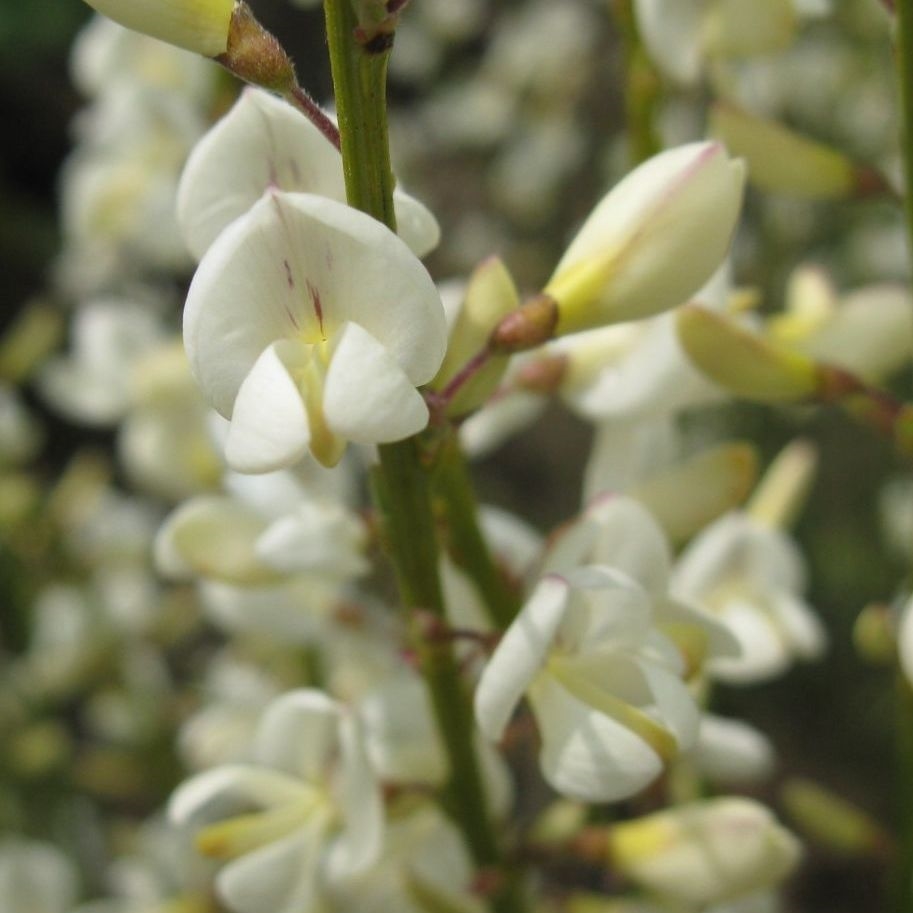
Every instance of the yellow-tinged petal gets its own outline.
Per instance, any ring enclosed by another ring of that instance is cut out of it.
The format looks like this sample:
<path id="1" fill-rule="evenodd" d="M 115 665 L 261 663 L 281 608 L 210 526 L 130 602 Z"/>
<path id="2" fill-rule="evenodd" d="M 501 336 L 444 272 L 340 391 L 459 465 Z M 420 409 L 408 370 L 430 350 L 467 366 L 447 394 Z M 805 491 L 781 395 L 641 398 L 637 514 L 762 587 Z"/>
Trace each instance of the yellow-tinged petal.
<path id="1" fill-rule="evenodd" d="M 696 366 L 714 381 L 735 394 L 760 401 L 796 401 L 813 395 L 820 390 L 821 375 L 816 363 L 809 358 L 777 346 L 762 336 L 745 329 L 725 317 L 701 307 L 689 305 L 681 309 L 678 315 L 679 338 L 686 352 Z"/>
<path id="2" fill-rule="evenodd" d="M 208 57 L 215 57 L 227 51 L 232 16 L 236 5 L 235 0 L 85 0 L 88 4 L 102 14 L 128 28 Z"/>
<path id="3" fill-rule="evenodd" d="M 808 491 L 813 481 L 817 464 L 817 450 L 810 442 L 798 439 L 783 449 L 768 469 L 748 505 L 748 513 L 758 522 L 773 528 L 784 528 L 790 525 L 804 505 Z"/>
<path id="4" fill-rule="evenodd" d="M 748 165 L 748 180 L 763 190 L 811 199 L 838 199 L 852 195 L 857 188 L 857 168 L 850 159 L 838 151 L 801 135 L 777 123 L 755 116 L 730 105 L 719 104 L 711 111 L 710 132 L 724 142 L 732 154 L 744 158 Z"/>
<path id="5" fill-rule="evenodd" d="M 757 454 L 752 446 L 743 442 L 731 442 L 702 452 L 682 463 L 650 476 L 632 491 L 631 495 L 648 509 L 675 543 L 685 541 L 720 516 L 741 504 L 749 493 L 757 475 Z"/>
<path id="6" fill-rule="evenodd" d="M 548 660 L 547 669 L 550 674 L 575 697 L 587 705 L 617 721 L 633 732 L 645 742 L 666 762 L 678 755 L 678 745 L 674 736 L 664 727 L 642 711 L 593 684 L 591 680 L 575 673 L 572 662 L 560 656 L 553 656 Z"/>

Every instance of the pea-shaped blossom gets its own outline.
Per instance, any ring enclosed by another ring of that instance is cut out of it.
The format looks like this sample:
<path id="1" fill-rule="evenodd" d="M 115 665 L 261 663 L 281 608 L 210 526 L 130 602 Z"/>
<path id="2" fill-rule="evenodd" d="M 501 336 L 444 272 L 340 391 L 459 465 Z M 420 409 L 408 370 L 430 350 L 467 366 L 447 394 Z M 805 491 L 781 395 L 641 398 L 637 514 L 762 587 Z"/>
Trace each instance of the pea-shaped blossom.
<path id="1" fill-rule="evenodd" d="M 262 90 L 249 87 L 244 90 L 231 110 L 198 142 L 186 163 L 179 188 L 177 204 L 179 225 L 192 252 L 198 259 L 227 225 L 250 208 L 268 188 L 273 187 L 289 192 L 309 192 L 345 203 L 346 195 L 341 154 L 310 121 L 284 101 Z M 398 232 L 417 256 L 424 256 L 437 245 L 441 234 L 436 220 L 428 209 L 416 199 L 397 189 L 393 195 Z"/>
<path id="2" fill-rule="evenodd" d="M 732 511 L 717 520 L 692 541 L 682 554 L 673 573 L 673 589 L 724 624 L 741 646 L 740 656 L 716 659 L 711 666 L 712 677 L 731 683 L 749 683 L 768 680 L 784 673 L 796 659 L 811 660 L 819 657 L 826 647 L 826 634 L 820 621 L 802 596 L 806 578 L 805 566 L 798 548 L 785 532 L 759 521 L 746 511 Z"/>
<path id="3" fill-rule="evenodd" d="M 669 556 L 664 537 L 646 510 L 630 499 L 619 497 L 599 500 L 557 542 L 547 557 L 545 576 L 502 639 L 482 675 L 475 697 L 476 716 L 485 735 L 498 740 L 523 694 L 527 695 L 543 739 L 540 761 L 545 778 L 562 794 L 587 801 L 611 801 L 628 797 L 648 785 L 662 771 L 664 762 L 696 741 L 700 714 L 686 683 L 688 649 L 680 649 L 660 627 L 666 625 L 698 652 L 712 652 L 730 646 L 724 634 L 669 598 L 667 591 Z"/>
<path id="4" fill-rule="evenodd" d="M 174 822 L 196 829 L 196 845 L 204 855 L 228 861 L 216 878 L 216 889 L 227 908 L 238 913 L 312 913 L 325 909 L 321 898 L 327 889 L 364 871 L 378 859 L 382 843 L 383 811 L 380 790 L 370 769 L 356 717 L 321 692 L 304 689 L 290 692 L 273 702 L 264 714 L 254 739 L 251 763 L 220 766 L 189 780 L 173 795 L 169 811 Z"/>
<path id="5" fill-rule="evenodd" d="M 368 444 L 392 442 L 419 432 L 428 421 L 428 410 L 416 387 L 432 379 L 441 362 L 446 344 L 446 326 L 440 298 L 428 273 L 402 240 L 378 221 L 337 202 L 312 195 L 271 191 L 224 231 L 206 253 L 190 287 L 184 317 L 184 340 L 193 372 L 210 404 L 230 421 L 226 447 L 226 462 L 240 472 L 265 472 L 296 463 L 308 450 L 325 466 L 340 460 L 347 441 Z"/>

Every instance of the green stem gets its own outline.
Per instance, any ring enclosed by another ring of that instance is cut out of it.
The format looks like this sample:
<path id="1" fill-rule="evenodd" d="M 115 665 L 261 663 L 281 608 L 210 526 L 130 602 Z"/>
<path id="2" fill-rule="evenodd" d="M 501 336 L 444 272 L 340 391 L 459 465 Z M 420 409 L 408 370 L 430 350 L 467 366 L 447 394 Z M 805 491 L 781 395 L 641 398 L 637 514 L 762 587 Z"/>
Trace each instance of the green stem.
<path id="1" fill-rule="evenodd" d="M 896 63 L 901 113 L 901 150 L 904 178 L 904 188 L 903 201 L 906 220 L 908 251 L 913 259 L 913 0 L 897 0 L 893 5 L 896 15 Z"/>
<path id="2" fill-rule="evenodd" d="M 328 41 L 337 108 L 348 203 L 395 229 L 386 108 L 386 73 L 390 46 L 378 48 L 359 44 L 355 38 L 356 22 L 351 0 L 324 0 Z M 414 642 L 421 672 L 428 687 L 437 727 L 448 758 L 450 775 L 443 803 L 462 833 L 476 863 L 501 872 L 501 886 L 491 898 L 494 913 L 522 913 L 525 905 L 515 875 L 507 869 L 489 810 L 475 747 L 475 729 L 470 699 L 450 643 L 431 639 L 414 630 Z M 404 610 L 414 619 L 417 608 L 444 619 L 445 609 L 438 568 L 438 554 L 428 475 L 422 459 L 418 437 L 379 447 L 380 465 L 373 478 L 373 492 L 382 522 L 385 539 L 396 573 Z"/>
<path id="3" fill-rule="evenodd" d="M 661 151 L 662 144 L 654 125 L 656 109 L 660 98 L 661 83 L 655 69 L 644 50 L 634 13 L 632 0 L 612 0 L 623 48 L 623 57 L 625 80 L 625 109 L 631 164 L 635 166 Z"/>
<path id="4" fill-rule="evenodd" d="M 897 800 L 899 832 L 898 837 L 898 847 L 894 875 L 894 913 L 913 913 L 913 690 L 902 671 L 897 671 L 895 692 L 896 712 L 895 732 L 896 758 L 895 785 Z"/>
<path id="5" fill-rule="evenodd" d="M 901 149 L 906 188 L 904 196 L 908 241 L 911 253 L 913 255 L 913 0 L 898 0 L 896 7 L 897 28 L 896 35 L 896 61 L 901 109 Z"/>
<path id="6" fill-rule="evenodd" d="M 390 48 L 372 52 L 357 43 L 354 36 L 357 23 L 350 0 L 325 0 L 324 5 L 348 203 L 396 230 L 396 224 L 393 202 L 394 181 L 390 160 L 386 107 L 386 77 Z"/>
<path id="7" fill-rule="evenodd" d="M 480 528 L 475 496 L 465 461 L 455 434 L 450 434 L 441 446 L 436 459 L 433 481 L 435 492 L 440 498 L 450 553 L 454 561 L 472 580 L 494 625 L 501 630 L 507 628 L 518 613 L 520 606 L 518 595 L 494 560 Z"/>

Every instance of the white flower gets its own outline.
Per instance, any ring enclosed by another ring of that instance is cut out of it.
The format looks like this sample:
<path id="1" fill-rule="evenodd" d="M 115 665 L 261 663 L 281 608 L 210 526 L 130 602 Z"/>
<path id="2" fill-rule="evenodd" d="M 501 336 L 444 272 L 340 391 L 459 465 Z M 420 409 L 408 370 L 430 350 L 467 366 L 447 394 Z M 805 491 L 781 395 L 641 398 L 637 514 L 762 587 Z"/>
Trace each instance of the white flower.
<path id="1" fill-rule="evenodd" d="M 70 67 L 73 81 L 82 93 L 88 96 L 96 96 L 115 91 L 127 81 L 133 81 L 149 88 L 191 96 L 205 105 L 212 93 L 216 68 L 195 54 L 184 51 L 125 28 L 100 15 L 92 18 L 76 37 L 70 57 Z"/>
<path id="2" fill-rule="evenodd" d="M 184 320 L 184 338 L 193 371 L 209 403 L 231 420 L 226 455 L 230 467 L 246 472 L 265 472 L 295 463 L 309 450 L 325 466 L 340 460 L 347 440 L 363 443 L 384 443 L 410 436 L 426 426 L 429 411 L 415 387 L 433 378 L 446 346 L 446 326 L 439 295 L 421 263 L 394 233 L 364 214 L 327 198 L 273 191 L 221 234 L 204 256 L 189 291 Z"/>
<path id="3" fill-rule="evenodd" d="M 385 836 L 383 855 L 373 867 L 357 877 L 335 886 L 331 892 L 333 913 L 427 913 L 431 910 L 445 910 L 449 913 L 483 913 L 484 905 L 472 892 L 472 882 L 475 871 L 463 841 L 453 825 L 434 805 L 427 803 L 398 816 L 391 821 Z"/>
<path id="4" fill-rule="evenodd" d="M 795 658 L 814 659 L 824 650 L 825 632 L 819 620 L 801 596 L 805 583 L 805 569 L 797 547 L 782 531 L 761 523 L 745 512 L 731 512 L 712 524 L 685 549 L 673 573 L 672 586 L 674 592 L 713 615 L 726 626 L 742 647 L 739 658 L 721 658 L 710 663 L 713 676 L 725 681 L 746 683 L 768 679 L 784 672 Z"/>
<path id="5" fill-rule="evenodd" d="M 763 4 L 748 0 L 636 0 L 634 7 L 639 29 L 648 52 L 659 68 L 681 84 L 692 84 L 697 81 L 708 59 L 744 57 L 775 52 L 787 47 L 794 37 L 800 16 L 818 16 L 827 10 L 828 0 L 764 0 Z"/>
<path id="6" fill-rule="evenodd" d="M 229 223 L 252 207 L 270 187 L 285 191 L 314 193 L 344 203 L 346 196 L 341 155 L 307 118 L 288 104 L 265 91 L 247 87 L 233 107 L 196 145 L 187 162 L 178 191 L 178 220 L 191 251 L 199 259 L 219 234 Z M 436 246 L 440 237 L 439 228 L 432 214 L 418 201 L 399 190 L 394 190 L 394 203 L 399 234 L 417 256 L 423 256 Z"/>
<path id="7" fill-rule="evenodd" d="M 907 364 L 913 354 L 913 323 L 910 316 L 913 305 L 909 288 L 900 284 L 882 283 L 862 287 L 839 297 L 827 275 L 817 267 L 805 266 L 797 269 L 790 278 L 784 312 L 768 319 L 767 328 L 773 339 L 817 360 L 835 364 L 869 381 L 877 381 L 889 376 Z"/>
<path id="8" fill-rule="evenodd" d="M 322 895 L 327 887 L 360 873 L 376 862 L 382 846 L 383 812 L 381 796 L 364 751 L 358 722 L 345 708 L 318 691 L 298 689 L 276 700 L 265 712 L 254 740 L 252 764 L 221 766 L 185 782 L 172 797 L 169 812 L 176 823 L 197 828 L 196 847 L 207 856 L 229 860 L 216 878 L 216 890 L 229 908 L 238 913 L 315 913 L 322 908 Z"/>
<path id="9" fill-rule="evenodd" d="M 54 358 L 45 365 L 38 377 L 42 393 L 54 407 L 70 418 L 91 425 L 113 424 L 128 410 L 130 403 L 130 377 L 136 358 L 160 344 L 163 332 L 159 320 L 148 308 L 126 301 L 103 299 L 81 307 L 74 320 L 72 332 L 73 337 L 71 354 Z"/>
<path id="10" fill-rule="evenodd" d="M 661 152 L 635 169 L 598 204 L 571 243 L 543 291 L 558 302 L 558 333 L 562 335 L 607 324 L 633 320 L 657 314 L 684 302 L 708 281 L 726 256 L 741 207 L 745 175 L 744 162 L 730 160 L 722 144 L 704 141 Z"/>
<path id="11" fill-rule="evenodd" d="M 545 778 L 562 794 L 587 801 L 608 801 L 628 797 L 648 785 L 661 771 L 666 760 L 695 742 L 700 714 L 683 679 L 686 670 L 684 656 L 655 625 L 658 615 L 681 626 L 692 626 L 705 651 L 717 634 L 669 600 L 666 588 L 669 561 L 668 548 L 658 528 L 644 509 L 627 498 L 610 498 L 597 503 L 557 541 L 546 561 L 549 570 L 504 636 L 483 673 L 475 697 L 476 716 L 483 731 L 492 741 L 500 738 L 520 698 L 527 693 L 543 739 L 540 761 Z"/>
<path id="12" fill-rule="evenodd" d="M 682 806 L 613 826 L 610 830 L 610 855 L 614 866 L 647 890 L 672 903 L 684 905 L 686 909 L 705 909 L 708 905 L 732 900 L 775 886 L 794 870 L 801 856 L 801 848 L 797 839 L 776 821 L 770 811 L 757 802 L 740 798 L 720 798 Z"/>
<path id="13" fill-rule="evenodd" d="M 72 863 L 54 845 L 36 841 L 8 837 L 0 843 L 0 896 L 3 913 L 66 913 L 75 901 L 77 890 L 77 873 Z"/>

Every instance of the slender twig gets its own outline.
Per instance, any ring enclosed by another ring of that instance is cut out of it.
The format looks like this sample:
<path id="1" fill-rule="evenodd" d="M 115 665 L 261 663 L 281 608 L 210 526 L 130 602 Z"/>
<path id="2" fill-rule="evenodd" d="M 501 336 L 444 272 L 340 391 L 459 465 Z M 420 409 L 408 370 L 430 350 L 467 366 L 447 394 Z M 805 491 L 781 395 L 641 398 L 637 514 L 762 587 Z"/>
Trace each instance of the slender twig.
<path id="1" fill-rule="evenodd" d="M 327 140 L 333 144 L 336 149 L 340 149 L 340 133 L 338 127 L 311 96 L 299 85 L 295 85 L 286 96 L 286 100 L 304 114 L 317 128 Z"/>

